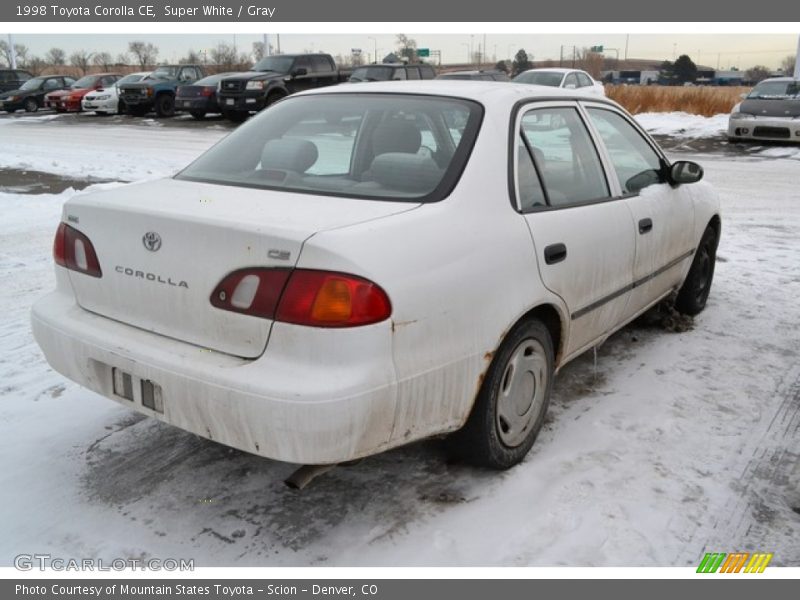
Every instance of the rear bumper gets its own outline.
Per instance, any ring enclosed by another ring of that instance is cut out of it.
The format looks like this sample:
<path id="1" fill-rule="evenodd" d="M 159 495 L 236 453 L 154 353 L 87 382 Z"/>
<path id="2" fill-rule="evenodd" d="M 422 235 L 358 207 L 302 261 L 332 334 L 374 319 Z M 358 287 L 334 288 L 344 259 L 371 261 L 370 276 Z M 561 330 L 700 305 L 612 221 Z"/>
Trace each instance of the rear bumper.
<path id="1" fill-rule="evenodd" d="M 410 440 L 392 442 L 396 397 L 395 375 L 391 353 L 391 326 L 388 322 L 360 328 L 357 335 L 340 334 L 345 330 L 323 330 L 276 323 L 266 353 L 256 361 L 237 358 L 160 336 L 80 309 L 70 292 L 56 291 L 37 301 L 32 310 L 33 335 L 53 368 L 77 383 L 132 409 L 214 441 L 269 458 L 301 464 L 337 463 L 372 454 Z M 163 415 L 142 405 L 141 380 L 151 381 L 161 387 L 164 407 Z M 112 367 L 130 374 L 133 379 L 133 402 L 114 394 Z"/>
<path id="2" fill-rule="evenodd" d="M 81 110 L 81 101 L 72 101 L 59 98 L 55 99 L 45 100 L 45 107 L 51 108 L 58 111 L 77 112 Z"/>
<path id="3" fill-rule="evenodd" d="M 776 141 L 800 143 L 800 119 L 787 119 L 776 117 L 757 117 L 746 119 L 739 119 L 733 118 L 729 119 L 728 137 L 732 139 Z"/>
<path id="4" fill-rule="evenodd" d="M 187 98 L 178 96 L 175 100 L 175 109 L 178 111 L 214 112 L 218 111 L 215 102 L 211 102 L 208 98 L 204 97 Z"/>

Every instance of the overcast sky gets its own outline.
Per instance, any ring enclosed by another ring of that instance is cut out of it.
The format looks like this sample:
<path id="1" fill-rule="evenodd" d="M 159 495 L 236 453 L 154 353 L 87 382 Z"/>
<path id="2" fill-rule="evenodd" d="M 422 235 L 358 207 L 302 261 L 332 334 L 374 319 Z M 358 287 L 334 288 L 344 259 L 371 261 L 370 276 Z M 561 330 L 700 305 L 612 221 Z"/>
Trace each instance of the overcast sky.
<path id="1" fill-rule="evenodd" d="M 784 57 L 796 52 L 798 36 L 782 34 L 635 35 L 606 34 L 588 35 L 550 35 L 546 34 L 504 35 L 485 35 L 488 58 L 509 58 L 522 47 L 536 59 L 558 59 L 563 44 L 565 55 L 571 54 L 571 47 L 605 46 L 607 56 L 614 57 L 618 50 L 620 58 L 624 57 L 627 43 L 628 58 L 672 59 L 677 55 L 688 54 L 696 63 L 726 69 L 734 66 L 744 69 L 760 64 L 776 69 Z M 236 45 L 241 51 L 250 52 L 253 42 L 262 40 L 262 36 L 249 34 L 221 35 L 179 34 L 140 35 L 136 34 L 85 34 L 14 34 L 14 42 L 25 44 L 33 54 L 42 56 L 51 47 L 61 47 L 68 53 L 80 49 L 96 52 L 107 51 L 114 56 L 127 50 L 127 42 L 135 39 L 154 43 L 160 48 L 159 60 L 173 62 L 186 54 L 189 49 L 207 50 L 222 42 Z M 282 52 L 322 51 L 334 54 L 349 54 L 352 48 L 359 48 L 372 59 L 376 47 L 380 57 L 396 48 L 395 36 L 387 34 L 369 35 L 359 33 L 350 35 L 338 34 L 280 34 L 280 47 Z M 441 51 L 442 62 L 466 62 L 471 46 L 475 53 L 484 45 L 484 34 L 415 34 L 410 31 L 406 34 L 417 41 L 418 46 Z"/>

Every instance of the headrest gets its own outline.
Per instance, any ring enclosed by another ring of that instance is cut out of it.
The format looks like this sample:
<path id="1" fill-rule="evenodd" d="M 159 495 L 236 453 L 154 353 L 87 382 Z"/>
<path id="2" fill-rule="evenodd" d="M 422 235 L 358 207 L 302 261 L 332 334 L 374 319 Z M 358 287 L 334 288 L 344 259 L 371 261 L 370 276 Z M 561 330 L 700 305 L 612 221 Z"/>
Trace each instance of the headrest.
<path id="1" fill-rule="evenodd" d="M 421 146 L 422 141 L 421 134 L 417 126 L 412 122 L 398 119 L 394 119 L 382 123 L 375 128 L 372 137 L 372 144 L 374 156 L 391 152 L 416 153 Z"/>
<path id="2" fill-rule="evenodd" d="M 280 138 L 278 139 L 271 139 L 264 145 L 261 158 L 261 169 L 279 169 L 303 173 L 311 167 L 318 159 L 318 150 L 315 144 L 307 140 L 292 138 Z"/>
<path id="3" fill-rule="evenodd" d="M 431 157 L 426 155 L 392 152 L 377 155 L 371 165 L 371 171 L 374 181 L 387 188 L 423 194 L 431 192 L 440 182 L 443 172 Z"/>

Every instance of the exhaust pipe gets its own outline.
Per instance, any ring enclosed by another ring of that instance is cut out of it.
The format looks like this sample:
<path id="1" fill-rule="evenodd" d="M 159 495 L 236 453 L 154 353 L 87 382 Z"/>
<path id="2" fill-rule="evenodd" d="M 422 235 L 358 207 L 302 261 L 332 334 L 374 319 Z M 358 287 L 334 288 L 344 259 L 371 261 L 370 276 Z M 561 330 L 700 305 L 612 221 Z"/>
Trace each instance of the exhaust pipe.
<path id="1" fill-rule="evenodd" d="M 317 477 L 335 468 L 337 464 L 330 464 L 326 465 L 304 465 L 300 467 L 284 481 L 285 485 L 291 489 L 302 490 Z"/>

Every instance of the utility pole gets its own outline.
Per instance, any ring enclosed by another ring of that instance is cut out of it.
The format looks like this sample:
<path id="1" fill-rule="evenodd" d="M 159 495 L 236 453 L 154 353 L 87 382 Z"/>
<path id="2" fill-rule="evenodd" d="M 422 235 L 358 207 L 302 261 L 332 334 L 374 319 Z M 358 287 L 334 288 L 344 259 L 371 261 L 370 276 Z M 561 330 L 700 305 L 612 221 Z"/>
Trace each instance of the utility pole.
<path id="1" fill-rule="evenodd" d="M 16 58 L 16 54 L 14 46 L 12 34 L 8 33 L 8 41 L 10 53 L 11 64 L 10 66 L 12 70 L 17 68 Z"/>
<path id="2" fill-rule="evenodd" d="M 628 57 L 628 52 L 629 40 L 630 34 L 627 34 L 626 36 L 626 40 L 624 56 L 625 61 L 627 61 Z"/>
<path id="3" fill-rule="evenodd" d="M 798 36 L 798 47 L 797 51 L 794 71 L 793 75 L 795 79 L 800 79 L 800 36 Z"/>

